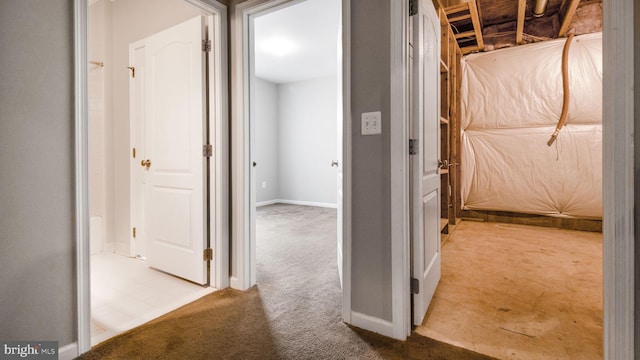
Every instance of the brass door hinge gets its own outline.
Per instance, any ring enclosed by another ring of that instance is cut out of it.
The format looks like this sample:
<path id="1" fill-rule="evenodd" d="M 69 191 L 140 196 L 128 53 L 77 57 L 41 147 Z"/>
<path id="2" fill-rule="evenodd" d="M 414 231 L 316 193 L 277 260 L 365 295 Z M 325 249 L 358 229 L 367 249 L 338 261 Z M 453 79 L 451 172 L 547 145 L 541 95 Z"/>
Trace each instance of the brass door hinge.
<path id="1" fill-rule="evenodd" d="M 203 260 L 206 261 L 212 261 L 213 259 L 213 252 L 212 248 L 206 248 L 208 249 L 204 249 L 203 256 Z"/>
<path id="2" fill-rule="evenodd" d="M 126 67 L 131 70 L 131 77 L 134 78 L 135 78 L 135 67 L 131 66 Z"/>
<path id="3" fill-rule="evenodd" d="M 136 227 L 134 227 L 133 226 L 132 231 L 133 238 L 136 238 Z"/>
<path id="4" fill-rule="evenodd" d="M 214 154 L 213 153 L 212 145 L 208 144 L 207 145 L 203 145 L 203 156 L 206 157 L 210 157 Z"/>
<path id="5" fill-rule="evenodd" d="M 202 40 L 202 51 L 207 52 L 211 52 L 212 50 L 212 44 L 211 40 Z"/>
<path id="6" fill-rule="evenodd" d="M 132 148 L 132 157 L 135 158 L 136 158 L 136 148 Z"/>

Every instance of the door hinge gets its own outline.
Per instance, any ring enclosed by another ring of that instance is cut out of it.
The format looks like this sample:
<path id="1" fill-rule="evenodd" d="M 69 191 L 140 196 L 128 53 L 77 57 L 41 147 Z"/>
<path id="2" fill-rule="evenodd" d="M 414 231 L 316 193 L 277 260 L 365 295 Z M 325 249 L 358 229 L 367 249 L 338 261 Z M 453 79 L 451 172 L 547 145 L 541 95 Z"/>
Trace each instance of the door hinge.
<path id="1" fill-rule="evenodd" d="M 211 40 L 202 40 L 202 51 L 207 52 L 211 52 L 212 50 L 212 44 Z"/>
<path id="2" fill-rule="evenodd" d="M 135 67 L 131 66 L 126 67 L 131 70 L 131 77 L 134 78 L 135 78 Z"/>
<path id="3" fill-rule="evenodd" d="M 132 231 L 133 238 L 136 238 L 136 227 L 134 227 L 133 226 Z"/>
<path id="4" fill-rule="evenodd" d="M 409 154 L 411 155 L 415 155 L 417 154 L 417 150 L 418 140 L 414 139 L 410 139 L 409 142 Z"/>
<path id="5" fill-rule="evenodd" d="M 411 278 L 410 281 L 410 289 L 412 294 L 418 294 L 419 292 L 419 283 L 418 279 L 414 278 Z"/>
<path id="6" fill-rule="evenodd" d="M 212 248 L 206 248 L 208 249 L 204 249 L 203 256 L 203 260 L 206 261 L 212 261 L 213 259 L 213 252 Z"/>
<path id="7" fill-rule="evenodd" d="M 417 14 L 418 12 L 418 8 L 417 4 L 418 0 L 409 0 L 409 16 L 412 16 Z"/>
<path id="8" fill-rule="evenodd" d="M 213 154 L 212 145 L 208 144 L 209 145 L 203 145 L 203 156 L 206 157 L 211 157 Z"/>
<path id="9" fill-rule="evenodd" d="M 132 157 L 135 158 L 136 158 L 136 148 L 132 148 Z"/>

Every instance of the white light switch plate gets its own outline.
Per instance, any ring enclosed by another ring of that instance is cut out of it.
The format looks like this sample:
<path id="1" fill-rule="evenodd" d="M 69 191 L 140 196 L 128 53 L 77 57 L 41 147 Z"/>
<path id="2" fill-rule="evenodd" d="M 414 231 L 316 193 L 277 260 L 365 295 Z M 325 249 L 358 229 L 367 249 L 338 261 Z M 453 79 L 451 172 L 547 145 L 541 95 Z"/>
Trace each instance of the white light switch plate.
<path id="1" fill-rule="evenodd" d="M 361 118 L 362 123 L 362 127 L 361 131 L 362 135 L 372 135 L 381 134 L 381 112 L 374 112 L 362 113 Z"/>

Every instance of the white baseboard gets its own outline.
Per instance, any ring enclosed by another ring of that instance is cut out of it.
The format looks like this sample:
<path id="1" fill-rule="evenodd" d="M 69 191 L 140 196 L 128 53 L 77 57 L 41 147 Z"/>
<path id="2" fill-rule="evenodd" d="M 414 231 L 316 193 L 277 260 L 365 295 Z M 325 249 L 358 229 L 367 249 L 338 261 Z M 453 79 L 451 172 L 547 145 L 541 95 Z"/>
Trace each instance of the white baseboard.
<path id="1" fill-rule="evenodd" d="M 78 346 L 77 341 L 73 343 L 69 344 L 59 348 L 58 351 L 58 359 L 61 360 L 71 360 L 75 359 L 81 355 L 81 354 L 78 353 Z"/>
<path id="2" fill-rule="evenodd" d="M 385 320 L 360 313 L 352 311 L 351 314 L 351 325 L 359 328 L 377 333 L 388 337 L 393 338 L 400 340 L 406 340 L 406 338 L 402 338 L 398 339 L 395 335 L 393 329 L 393 323 Z"/>
<path id="3" fill-rule="evenodd" d="M 257 202 L 256 205 L 256 207 L 266 206 L 268 205 L 272 205 L 280 202 L 280 200 L 274 199 L 273 200 L 269 200 L 261 202 Z"/>
<path id="4" fill-rule="evenodd" d="M 256 203 L 257 207 L 275 204 L 279 203 L 284 204 L 307 206 L 321 207 L 328 208 L 337 208 L 336 204 L 316 202 L 304 201 L 293 200 L 277 199 L 273 199 L 275 200 L 270 200 L 262 202 Z"/>
<path id="5" fill-rule="evenodd" d="M 237 277 L 233 276 L 230 279 L 230 287 L 237 290 L 246 290 L 241 282 Z"/>

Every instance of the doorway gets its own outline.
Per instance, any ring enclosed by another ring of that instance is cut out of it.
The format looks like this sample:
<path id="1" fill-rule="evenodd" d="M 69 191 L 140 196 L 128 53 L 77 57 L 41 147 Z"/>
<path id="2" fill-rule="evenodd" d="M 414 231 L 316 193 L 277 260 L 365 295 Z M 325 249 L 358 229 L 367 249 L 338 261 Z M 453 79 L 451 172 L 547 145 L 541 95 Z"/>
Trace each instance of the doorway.
<path id="1" fill-rule="evenodd" d="M 561 230 L 492 223 L 483 224 L 465 219 L 444 244 L 442 278 L 428 317 L 416 331 L 438 340 L 455 341 L 458 345 L 493 356 L 517 356 L 528 351 L 534 354 L 554 357 L 553 351 L 565 351 L 576 356 L 582 351 L 596 357 L 601 353 L 602 310 L 601 291 L 602 281 L 601 262 L 602 258 L 601 237 L 592 233 L 570 233 Z M 462 140 L 462 160 L 443 155 L 450 163 L 442 173 L 448 177 L 458 162 L 468 165 L 478 157 L 482 149 L 467 146 L 472 141 L 470 133 L 480 133 L 485 124 L 479 125 L 485 118 L 496 122 L 497 114 L 485 117 L 474 107 L 472 100 L 495 98 L 500 103 L 518 103 L 504 99 L 517 91 L 491 91 L 484 98 L 481 89 L 492 89 L 496 77 L 485 76 L 480 87 L 471 67 L 473 62 L 491 57 L 495 71 L 509 80 L 505 89 L 520 89 L 517 85 L 518 72 L 532 74 L 536 66 L 542 67 L 534 56 L 554 58 L 534 48 L 539 45 L 469 55 L 463 62 L 467 70 L 462 91 L 466 111 L 462 111 L 464 117 L 453 117 L 457 112 L 455 92 L 460 58 L 454 54 L 460 51 L 452 35 L 445 35 L 452 32 L 444 14 L 446 8 L 442 14 L 442 55 L 441 66 L 442 100 L 441 125 L 442 139 Z M 534 187 L 514 176 L 518 168 L 506 160 L 511 153 L 519 153 L 518 160 L 528 165 L 529 175 L 533 179 L 534 169 L 547 169 L 542 163 L 543 156 L 538 156 L 534 167 L 523 154 L 547 149 L 546 140 L 538 137 L 532 146 L 522 139 L 516 140 L 517 130 L 507 137 L 519 145 L 498 149 L 491 147 L 501 142 L 486 141 L 485 145 L 502 160 L 495 163 L 504 170 L 501 174 L 505 181 L 497 186 L 502 194 L 509 194 L 508 187 L 517 184 L 531 193 Z M 578 111 L 593 113 L 594 123 L 602 113 L 598 110 L 602 73 L 596 76 L 595 71 L 582 79 L 585 83 L 578 86 L 594 96 L 578 107 Z M 463 175 L 474 174 L 474 191 L 485 200 L 492 199 L 494 206 L 501 206 L 483 185 L 482 180 L 497 184 L 500 180 L 477 174 L 488 168 L 477 165 L 463 167 Z M 597 197 L 600 181 L 593 181 L 593 189 L 586 198 L 574 196 L 583 207 L 581 215 L 601 216 L 601 203 Z M 600 149 L 593 148 L 590 161 L 578 167 L 591 170 L 580 181 L 585 186 L 592 178 L 599 179 L 601 174 Z M 565 158 L 573 155 L 565 151 L 551 153 L 556 179 L 570 183 L 573 179 L 569 164 L 557 162 L 556 153 Z M 511 72 L 498 64 L 519 51 L 528 51 L 527 55 L 535 65 L 527 69 L 525 61 L 510 61 L 521 64 L 516 72 Z M 527 213 L 525 196 L 513 194 L 505 197 L 517 212 Z M 598 49 L 599 39 L 586 35 L 579 38 L 578 46 L 592 44 L 588 49 Z M 516 223 L 527 216 L 516 213 L 514 218 L 490 218 L 484 220 Z M 565 329 L 580 323 L 580 328 L 569 341 L 564 338 Z M 554 302 L 571 303 L 571 319 L 565 316 L 564 307 L 547 305 Z M 567 252 L 560 246 L 570 241 L 581 247 L 581 251 Z M 594 143 L 601 143 L 601 134 L 595 126 L 588 133 Z M 530 86 L 526 95 L 546 102 L 545 97 L 535 93 L 538 87 Z M 555 75 L 536 77 L 544 84 L 554 84 Z M 451 127 L 463 128 L 463 136 L 447 134 Z M 544 43 L 561 51 L 564 40 Z M 587 57 L 574 45 L 572 57 L 576 58 Z M 554 128 L 548 127 L 538 133 L 547 138 Z M 473 317 L 463 306 L 473 307 L 478 318 Z M 575 301 L 557 300 L 559 297 L 576 297 Z M 566 131 L 574 131 L 579 124 L 571 124 Z M 537 134 L 528 130 L 525 137 L 532 138 Z M 489 100 L 483 103 L 484 109 L 496 109 L 488 105 Z M 449 151 L 446 144 L 440 149 L 444 155 Z M 501 122 L 501 127 L 506 128 L 513 126 L 507 122 Z M 450 228 L 458 222 L 444 220 Z M 558 242 L 545 243 L 545 236 Z M 594 65 L 602 56 L 594 55 Z M 544 116 L 539 115 L 528 118 L 538 120 Z M 576 287 L 576 281 L 589 285 Z M 456 326 L 446 329 L 448 321 Z M 525 232 L 538 235 L 527 238 Z M 486 76 L 490 67 L 483 67 Z M 592 103 L 596 110 L 587 110 Z M 507 114 L 517 114 L 522 108 Z M 443 206 L 443 214 L 447 213 L 447 206 Z M 544 262 L 551 258 L 554 253 L 553 262 Z M 524 273 L 534 274 L 528 279 Z M 447 198 L 445 204 L 454 203 Z M 558 190 L 549 185 L 548 190 Z M 505 354 L 495 353 L 502 349 Z M 589 206 L 592 202 L 600 206 Z M 460 312 L 458 317 L 450 315 Z M 573 185 L 564 187 L 575 189 Z M 463 329 L 457 332 L 450 329 Z"/>
<path id="2" fill-rule="evenodd" d="M 256 14 L 251 20 L 251 59 L 250 98 L 251 204 L 251 226 L 255 247 L 251 249 L 252 254 L 262 248 L 267 238 L 276 239 L 264 232 L 265 226 L 257 227 L 258 217 L 263 224 L 275 221 L 284 215 L 307 220 L 308 207 L 326 208 L 333 218 L 329 223 L 336 223 L 337 214 L 340 207 L 338 177 L 340 166 L 338 155 L 341 151 L 340 131 L 342 126 L 341 83 L 338 77 L 338 69 L 341 62 L 338 50 L 340 46 L 340 0 L 309 0 L 301 2 L 290 3 L 268 13 Z M 335 229 L 333 245 L 340 248 Z M 332 262 L 340 269 L 341 258 Z M 335 228 L 335 225 L 320 226 L 315 228 Z M 256 257 L 256 264 L 264 263 Z"/>
<path id="3" fill-rule="evenodd" d="M 91 344 L 96 343 L 152 319 L 213 291 L 215 287 L 225 287 L 225 242 L 221 241 L 226 228 L 222 207 L 226 190 L 224 148 L 226 141 L 222 90 L 224 85 L 222 47 L 225 8 L 215 2 L 194 4 L 180 0 L 147 1 L 133 0 L 114 2 L 90 1 L 88 9 L 89 100 L 89 143 L 98 145 L 90 148 L 90 214 L 92 226 L 91 273 Z M 210 53 L 203 43 L 203 35 L 216 44 Z M 211 144 L 211 155 L 203 153 L 203 145 Z M 204 256 L 214 249 L 217 255 L 209 261 Z M 163 250 L 154 246 L 181 251 L 162 254 Z M 168 68 L 184 70 L 182 74 L 162 70 Z M 189 95 L 188 101 L 176 102 L 183 95 Z M 171 82 L 171 86 L 161 86 L 162 81 Z M 176 67 L 176 61 L 187 61 Z M 188 113 L 188 118 L 177 113 Z"/>
<path id="4" fill-rule="evenodd" d="M 269 183 L 263 184 L 264 179 L 256 185 L 256 173 L 261 166 L 255 158 L 256 134 L 252 114 L 256 114 L 255 104 L 250 99 L 256 98 L 256 84 L 263 83 L 254 81 L 258 70 L 254 48 L 256 39 L 254 29 L 261 17 L 290 7 L 294 9 L 298 6 L 302 9 L 314 6 L 314 2 L 278 1 L 274 3 L 262 4 L 247 4 L 243 3 L 236 5 L 237 26 L 240 31 L 241 47 L 237 42 L 234 51 L 238 52 L 238 59 L 242 59 L 242 66 L 232 73 L 236 81 L 231 84 L 235 86 L 234 92 L 243 94 L 234 104 L 233 115 L 244 121 L 232 123 L 232 135 L 237 146 L 232 149 L 232 173 L 236 174 L 241 181 L 239 190 L 234 192 L 232 201 L 235 205 L 234 213 L 241 221 L 234 222 L 234 232 L 238 241 L 237 246 L 232 247 L 231 287 L 245 290 L 256 283 L 256 252 L 255 207 L 258 189 L 268 190 Z M 334 109 L 335 113 L 329 113 L 327 117 L 333 119 L 335 132 L 333 139 L 340 137 L 341 141 L 336 141 L 336 151 L 329 157 L 324 153 L 326 160 L 313 165 L 324 169 L 337 185 L 337 191 L 334 190 L 334 205 L 328 200 L 308 200 L 284 199 L 308 205 L 329 205 L 337 207 L 337 213 L 341 213 L 342 183 L 341 170 L 344 162 L 339 153 L 345 140 L 342 136 L 342 111 L 341 82 L 334 79 L 341 79 L 342 61 L 337 55 L 332 55 L 328 62 L 337 69 L 315 75 L 316 78 L 330 76 L 335 78 L 317 82 L 311 90 L 298 92 L 298 94 L 307 92 L 319 94 L 326 98 L 326 92 L 317 90 L 324 87 L 334 94 L 329 96 L 330 107 Z M 339 271 L 343 261 L 342 253 L 341 216 L 338 216 L 337 245 L 338 260 L 336 265 Z M 310 47 L 306 53 L 308 57 L 294 67 L 308 63 L 318 65 L 313 59 L 320 55 L 325 56 L 314 51 L 314 47 Z M 341 53 L 339 38 L 341 31 L 333 32 L 336 37 L 328 39 L 331 47 Z M 300 19 L 296 19 L 296 26 L 308 32 L 312 31 Z M 332 15 L 336 20 L 335 28 L 341 29 L 340 13 Z M 281 97 L 286 102 L 291 101 L 292 97 L 288 95 Z M 331 7 L 315 4 L 325 11 Z M 284 71 L 291 72 L 293 66 L 288 66 Z M 300 114 L 304 109 L 297 108 L 294 112 Z M 339 9 L 341 3 L 337 0 L 334 5 Z M 281 85 L 282 89 L 293 89 L 286 85 Z M 282 46 L 268 46 L 274 50 Z M 298 46 L 306 46 L 303 40 Z M 291 174 L 296 174 L 296 169 Z M 335 70 L 337 74 L 331 74 Z"/>

